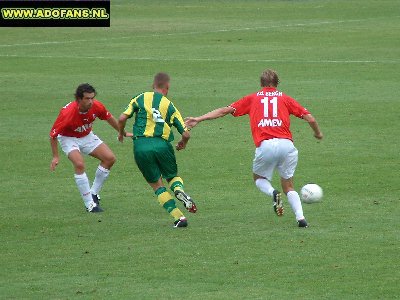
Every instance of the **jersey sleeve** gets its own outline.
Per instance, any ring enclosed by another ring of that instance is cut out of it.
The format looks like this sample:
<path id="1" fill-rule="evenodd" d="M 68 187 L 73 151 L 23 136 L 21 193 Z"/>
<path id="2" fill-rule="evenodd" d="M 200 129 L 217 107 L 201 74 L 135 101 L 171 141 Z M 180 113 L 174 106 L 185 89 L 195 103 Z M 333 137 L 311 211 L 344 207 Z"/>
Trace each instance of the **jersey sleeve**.
<path id="1" fill-rule="evenodd" d="M 175 108 L 175 112 L 173 114 L 171 120 L 172 118 L 172 125 L 177 129 L 180 134 L 183 134 L 183 132 L 188 131 L 188 128 L 186 127 L 183 119 L 180 112 L 174 107 Z"/>
<path id="2" fill-rule="evenodd" d="M 301 118 L 305 115 L 310 114 L 310 113 L 307 109 L 300 105 L 297 101 L 292 98 L 288 96 L 287 95 L 286 101 L 287 101 L 289 113 L 299 118 Z"/>
<path id="3" fill-rule="evenodd" d="M 101 102 L 97 101 L 96 100 L 97 111 L 96 113 L 99 118 L 99 119 L 103 120 L 107 120 L 111 118 L 112 116 L 112 115 Z"/>
<path id="4" fill-rule="evenodd" d="M 132 99 L 131 100 L 123 113 L 124 114 L 128 116 L 130 118 L 132 117 L 138 106 L 136 102 L 137 97 Z"/>
<path id="5" fill-rule="evenodd" d="M 250 111 L 251 104 L 251 100 L 250 96 L 246 96 L 229 105 L 229 107 L 232 107 L 235 111 L 231 114 L 235 117 L 237 117 L 245 115 L 249 113 Z"/>
<path id="6" fill-rule="evenodd" d="M 56 138 L 63 129 L 64 128 L 66 123 L 66 119 L 64 114 L 64 110 L 62 109 L 61 109 L 59 114 L 52 127 L 50 131 L 50 138 Z"/>

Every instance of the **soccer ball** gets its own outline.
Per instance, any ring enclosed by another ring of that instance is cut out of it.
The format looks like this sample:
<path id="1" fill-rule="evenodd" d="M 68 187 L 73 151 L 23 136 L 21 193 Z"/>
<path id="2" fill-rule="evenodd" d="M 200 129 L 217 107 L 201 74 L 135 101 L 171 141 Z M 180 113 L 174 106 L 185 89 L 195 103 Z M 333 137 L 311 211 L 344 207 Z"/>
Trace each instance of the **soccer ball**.
<path id="1" fill-rule="evenodd" d="M 310 183 L 311 184 L 306 184 L 306 185 L 302 187 L 300 194 L 301 198 L 304 203 L 313 203 L 321 201 L 323 196 L 323 191 L 321 187 L 319 185 Z"/>

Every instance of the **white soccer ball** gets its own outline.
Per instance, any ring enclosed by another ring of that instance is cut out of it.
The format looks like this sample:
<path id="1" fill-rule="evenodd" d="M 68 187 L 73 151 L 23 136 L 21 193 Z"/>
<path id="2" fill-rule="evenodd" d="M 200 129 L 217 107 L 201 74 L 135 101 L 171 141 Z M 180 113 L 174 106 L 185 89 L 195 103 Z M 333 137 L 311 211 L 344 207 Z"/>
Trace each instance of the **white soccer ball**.
<path id="1" fill-rule="evenodd" d="M 321 201 L 323 196 L 323 192 L 322 188 L 319 185 L 311 183 L 302 187 L 300 194 L 301 198 L 304 203 L 313 203 Z"/>

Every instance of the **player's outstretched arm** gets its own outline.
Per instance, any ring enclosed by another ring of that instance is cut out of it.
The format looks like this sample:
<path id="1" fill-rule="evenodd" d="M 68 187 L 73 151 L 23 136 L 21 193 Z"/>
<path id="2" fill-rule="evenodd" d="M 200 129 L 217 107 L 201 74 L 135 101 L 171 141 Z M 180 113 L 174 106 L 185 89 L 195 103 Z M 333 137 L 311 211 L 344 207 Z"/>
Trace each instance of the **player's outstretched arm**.
<path id="1" fill-rule="evenodd" d="M 205 120 L 210 120 L 222 117 L 228 114 L 232 114 L 235 111 L 234 108 L 227 106 L 229 107 L 223 107 L 216 109 L 201 116 L 197 117 L 189 117 L 185 118 L 185 124 L 188 128 L 192 128 L 194 127 L 199 123 Z"/>
<path id="2" fill-rule="evenodd" d="M 52 171 L 54 171 L 59 162 L 58 146 L 58 142 L 56 138 L 51 138 L 50 136 L 50 143 L 53 157 L 51 162 L 50 169 Z"/>
<path id="3" fill-rule="evenodd" d="M 303 119 L 308 122 L 314 133 L 314 137 L 318 139 L 322 139 L 323 137 L 323 135 L 316 120 L 311 114 L 308 114 L 303 116 Z"/>

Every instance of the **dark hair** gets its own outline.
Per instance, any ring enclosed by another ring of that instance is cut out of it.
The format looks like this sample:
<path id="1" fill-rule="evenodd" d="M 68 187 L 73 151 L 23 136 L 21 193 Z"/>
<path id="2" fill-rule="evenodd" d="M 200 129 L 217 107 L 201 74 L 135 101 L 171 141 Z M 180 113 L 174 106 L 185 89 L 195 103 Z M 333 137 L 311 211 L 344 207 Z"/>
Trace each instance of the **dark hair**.
<path id="1" fill-rule="evenodd" d="M 264 87 L 269 87 L 274 86 L 272 87 L 277 87 L 279 83 L 279 78 L 277 73 L 276 72 L 276 71 L 270 69 L 266 69 L 268 70 L 263 71 L 260 78 L 261 86 Z"/>
<path id="2" fill-rule="evenodd" d="M 163 73 L 162 72 L 158 73 L 154 76 L 153 87 L 154 88 L 165 88 L 170 81 L 170 77 L 167 73 Z"/>
<path id="3" fill-rule="evenodd" d="M 87 83 L 83 83 L 78 86 L 75 93 L 75 99 L 82 99 L 84 95 L 85 91 L 87 93 L 95 93 L 96 95 L 96 91 L 94 87 Z"/>

